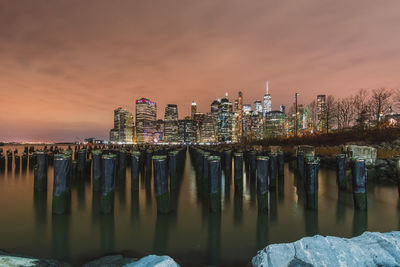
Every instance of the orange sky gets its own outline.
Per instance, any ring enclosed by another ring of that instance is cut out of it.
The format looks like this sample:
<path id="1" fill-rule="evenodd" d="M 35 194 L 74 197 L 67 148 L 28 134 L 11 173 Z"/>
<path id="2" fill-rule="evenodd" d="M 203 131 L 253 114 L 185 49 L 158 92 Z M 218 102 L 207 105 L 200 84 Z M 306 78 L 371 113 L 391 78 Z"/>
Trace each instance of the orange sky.
<path id="1" fill-rule="evenodd" d="M 134 112 L 134 100 L 143 97 L 149 97 L 158 104 L 158 116 L 162 118 L 167 103 L 178 104 L 179 118 L 189 114 L 191 101 L 196 100 L 200 111 L 208 112 L 212 100 L 228 92 L 232 101 L 240 89 L 244 94 L 244 104 L 262 98 L 266 80 L 270 81 L 273 108 L 278 108 L 280 104 L 291 105 L 295 90 L 300 92 L 299 103 L 309 103 L 318 93 L 333 94 L 338 97 L 348 95 L 360 88 L 374 88 L 379 87 L 400 88 L 400 0 L 364 0 L 341 1 L 323 0 L 245 1 L 241 0 L 161 1 L 90 1 L 4 1 L 0 1 L 0 140 L 7 141 L 37 140 L 70 141 L 91 136 L 108 139 L 108 132 L 113 123 L 113 108 L 123 106 Z"/>

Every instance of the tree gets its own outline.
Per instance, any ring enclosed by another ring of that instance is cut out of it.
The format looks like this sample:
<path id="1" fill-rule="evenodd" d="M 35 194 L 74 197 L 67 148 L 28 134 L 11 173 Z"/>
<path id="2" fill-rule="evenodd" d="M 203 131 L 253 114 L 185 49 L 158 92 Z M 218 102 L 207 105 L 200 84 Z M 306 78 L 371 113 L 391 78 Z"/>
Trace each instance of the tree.
<path id="1" fill-rule="evenodd" d="M 355 123 L 354 127 L 360 129 L 360 130 L 364 130 L 368 125 L 367 123 L 370 117 L 369 99 L 369 93 L 368 91 L 364 89 L 360 89 L 355 95 L 353 98 L 353 107 L 355 118 Z"/>
<path id="2" fill-rule="evenodd" d="M 338 99 L 336 106 L 337 121 L 338 129 L 342 130 L 350 126 L 354 119 L 354 111 L 353 104 L 354 100 L 352 96 L 341 99 L 339 101 Z"/>
<path id="3" fill-rule="evenodd" d="M 392 104 L 391 98 L 393 94 L 393 92 L 392 91 L 385 88 L 380 88 L 372 90 L 372 95 L 370 100 L 369 107 L 371 112 L 373 123 L 374 123 L 376 127 L 378 127 L 382 117 L 389 109 Z"/>
<path id="4" fill-rule="evenodd" d="M 309 116 L 308 121 L 309 119 L 309 125 L 310 123 L 313 132 L 315 132 L 317 129 L 317 110 L 316 105 L 317 107 L 316 100 L 313 100 L 308 106 Z"/>
<path id="5" fill-rule="evenodd" d="M 331 95 L 328 95 L 327 99 L 326 97 L 326 102 L 321 115 L 321 119 L 323 123 L 323 129 L 325 129 L 326 133 L 329 133 L 330 129 L 331 129 L 335 119 L 335 112 L 336 106 L 335 97 Z"/>

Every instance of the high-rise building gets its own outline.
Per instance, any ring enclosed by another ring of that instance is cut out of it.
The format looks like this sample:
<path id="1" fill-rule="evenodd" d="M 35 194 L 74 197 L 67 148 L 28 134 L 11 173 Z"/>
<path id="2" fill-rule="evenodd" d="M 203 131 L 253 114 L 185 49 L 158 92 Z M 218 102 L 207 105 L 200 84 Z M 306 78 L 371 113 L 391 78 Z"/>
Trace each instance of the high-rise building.
<path id="1" fill-rule="evenodd" d="M 263 116 L 265 117 L 267 113 L 272 111 L 272 106 L 271 95 L 269 93 L 269 85 L 267 80 L 266 85 L 266 93 L 263 98 Z"/>
<path id="2" fill-rule="evenodd" d="M 228 97 L 228 93 L 225 94 L 227 95 L 223 98 L 221 100 L 220 109 L 219 107 L 217 122 L 217 138 L 218 142 L 231 142 L 232 140 L 232 103 L 229 101 Z"/>
<path id="3" fill-rule="evenodd" d="M 156 121 L 157 111 L 157 103 L 153 102 L 146 98 L 142 98 L 136 101 L 136 143 L 153 143 L 154 139 L 153 135 L 155 132 Z"/>
<path id="4" fill-rule="evenodd" d="M 189 119 L 185 119 L 183 120 L 179 120 L 178 123 L 178 142 L 188 144 L 197 142 L 196 141 L 196 129 L 194 120 Z"/>
<path id="5" fill-rule="evenodd" d="M 121 107 L 120 107 L 114 110 L 114 128 L 110 130 L 110 141 L 117 142 L 124 142 L 128 143 L 133 142 L 133 117 L 132 113 Z"/>
<path id="6" fill-rule="evenodd" d="M 321 131 L 323 127 L 323 114 L 326 107 L 326 95 L 317 95 L 316 111 L 317 123 L 317 131 Z"/>
<path id="7" fill-rule="evenodd" d="M 197 106 L 196 102 L 192 101 L 191 108 L 191 119 L 194 119 L 194 114 L 196 114 L 197 110 Z"/>
<path id="8" fill-rule="evenodd" d="M 153 142 L 156 143 L 163 141 L 164 135 L 164 121 L 160 119 L 156 121 L 154 134 L 153 135 Z"/>
<path id="9" fill-rule="evenodd" d="M 252 113 L 252 109 L 250 104 L 244 104 L 242 109 L 243 113 L 243 115 L 250 115 L 248 114 Z"/>
<path id="10" fill-rule="evenodd" d="M 238 141 L 240 141 L 243 134 L 243 114 L 243 95 L 241 91 L 239 91 L 238 96 L 238 110 L 237 108 L 238 114 Z"/>
<path id="11" fill-rule="evenodd" d="M 200 142 L 205 143 L 214 143 L 216 140 L 215 135 L 214 120 L 212 115 L 210 114 L 212 113 L 208 113 L 204 115 L 204 118 L 200 126 Z"/>
<path id="12" fill-rule="evenodd" d="M 194 118 L 193 119 L 195 123 L 196 129 L 196 140 L 197 142 L 201 142 L 201 131 L 200 133 L 201 126 L 204 120 L 206 114 L 197 112 L 197 113 L 194 114 Z"/>
<path id="13" fill-rule="evenodd" d="M 262 115 L 263 113 L 263 109 L 262 102 L 258 100 L 254 102 L 254 110 L 253 114 L 256 115 Z"/>
<path id="14" fill-rule="evenodd" d="M 168 143 L 173 142 L 177 142 L 178 140 L 178 109 L 177 105 L 173 104 L 167 104 L 166 109 L 165 107 L 164 128 L 164 136 L 163 141 Z"/>
<path id="15" fill-rule="evenodd" d="M 286 127 L 285 121 L 286 123 L 286 117 L 284 112 L 280 111 L 271 111 L 266 114 L 265 126 L 266 134 L 267 137 L 274 137 L 285 136 L 286 134 Z"/>

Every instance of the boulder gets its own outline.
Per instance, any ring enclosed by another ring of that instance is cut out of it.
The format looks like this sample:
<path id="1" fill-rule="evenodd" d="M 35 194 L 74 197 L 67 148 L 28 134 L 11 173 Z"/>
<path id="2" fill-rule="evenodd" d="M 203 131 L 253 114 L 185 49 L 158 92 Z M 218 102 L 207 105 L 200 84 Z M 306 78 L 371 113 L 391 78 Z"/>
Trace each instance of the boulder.
<path id="1" fill-rule="evenodd" d="M 148 255 L 150 256 L 148 256 L 144 257 L 137 261 L 123 266 L 126 267 L 153 267 L 151 266 L 158 267 L 179 267 L 180 265 L 175 262 L 171 257 L 167 256 Z"/>
<path id="2" fill-rule="evenodd" d="M 365 232 L 360 236 L 349 239 L 329 236 L 325 237 L 318 235 L 311 237 L 306 237 L 292 243 L 270 245 L 258 252 L 256 256 L 252 259 L 252 266 L 354 266 L 400 266 L 400 231 L 394 231 L 389 233 Z"/>

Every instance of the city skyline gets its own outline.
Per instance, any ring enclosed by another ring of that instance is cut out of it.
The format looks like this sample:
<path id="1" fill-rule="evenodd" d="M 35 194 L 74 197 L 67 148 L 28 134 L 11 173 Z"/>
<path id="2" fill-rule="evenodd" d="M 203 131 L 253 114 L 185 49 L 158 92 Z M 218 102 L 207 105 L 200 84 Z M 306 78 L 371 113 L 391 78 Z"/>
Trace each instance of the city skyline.
<path id="1" fill-rule="evenodd" d="M 350 95 L 360 88 L 400 88 L 398 76 L 400 38 L 397 33 L 400 22 L 397 12 L 400 7 L 400 1 L 366 1 L 345 2 L 329 1 L 286 2 L 266 1 L 243 5 L 241 1 L 205 1 L 199 2 L 175 1 L 168 3 L 147 3 L 128 1 L 110 4 L 106 1 L 88 2 L 55 1 L 16 2 L 12 1 L 0 4 L 1 61 L 0 70 L 0 96 L 3 102 L 0 108 L 1 141 L 76 141 L 91 136 L 107 140 L 113 119 L 112 110 L 121 105 L 134 113 L 134 101 L 144 96 L 158 102 L 158 118 L 162 118 L 166 104 L 178 104 L 180 118 L 191 115 L 191 102 L 196 101 L 198 112 L 207 112 L 212 101 L 228 92 L 233 104 L 239 90 L 243 92 L 243 104 L 252 104 L 257 100 L 263 101 L 265 82 L 269 80 L 269 91 L 272 97 L 272 110 L 278 110 L 281 103 L 289 108 L 293 102 L 294 92 L 300 92 L 299 103 L 308 104 L 319 94 L 342 96 Z"/>

